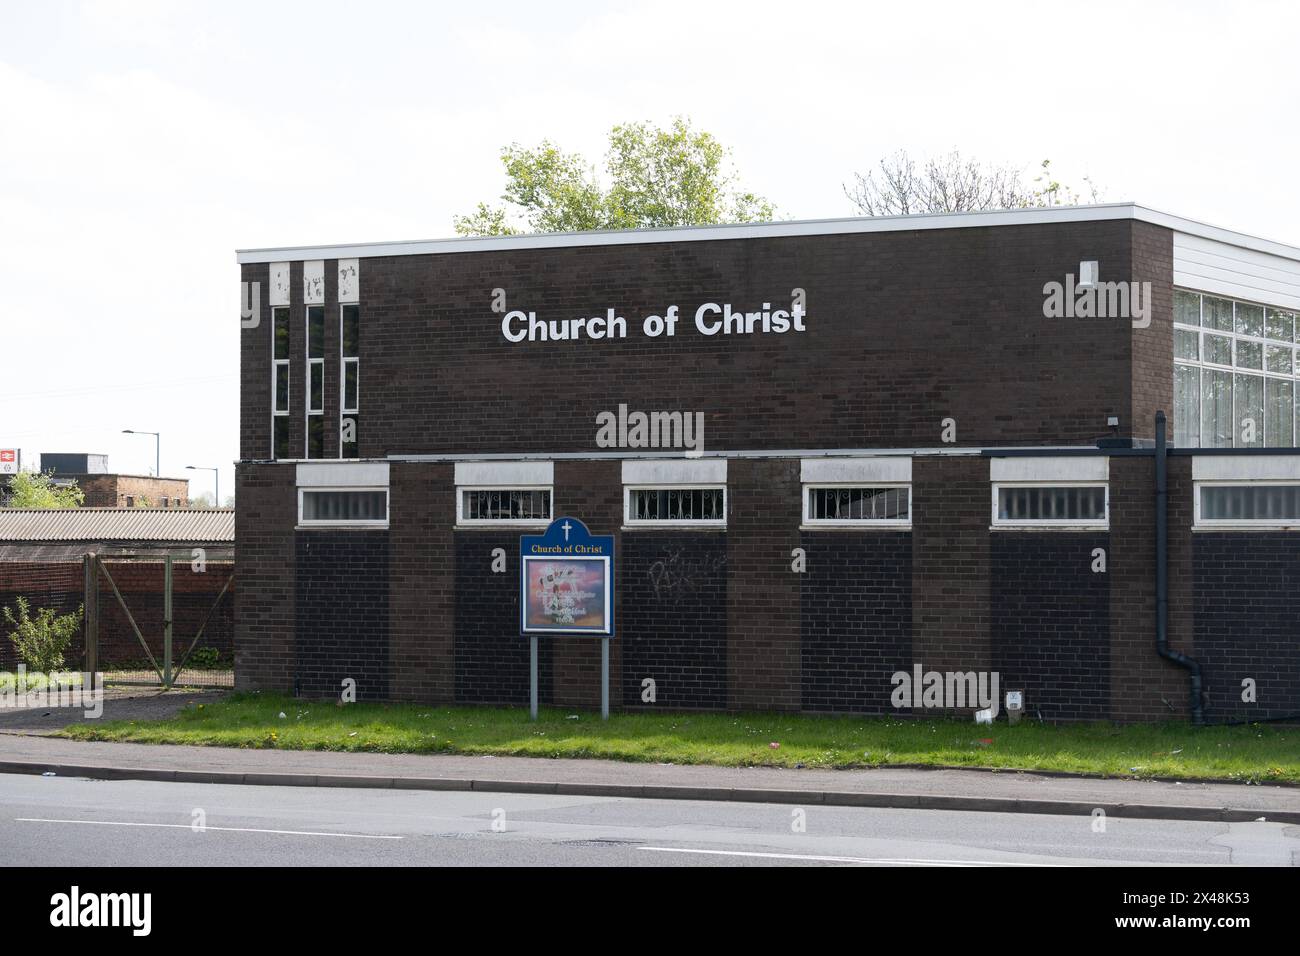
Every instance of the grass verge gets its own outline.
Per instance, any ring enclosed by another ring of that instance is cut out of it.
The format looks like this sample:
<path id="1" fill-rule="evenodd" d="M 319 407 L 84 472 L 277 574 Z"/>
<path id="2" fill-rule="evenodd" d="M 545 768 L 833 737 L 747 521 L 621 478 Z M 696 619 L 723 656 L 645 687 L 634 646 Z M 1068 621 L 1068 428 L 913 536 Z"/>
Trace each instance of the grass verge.
<path id="1" fill-rule="evenodd" d="M 1270 725 L 1194 728 L 1182 723 L 1146 725 L 1020 723 L 979 726 L 967 721 L 766 714 L 613 714 L 607 723 L 592 713 L 545 709 L 535 724 L 523 708 L 446 708 L 407 704 L 308 702 L 281 695 L 239 694 L 208 705 L 190 705 L 172 719 L 72 725 L 60 733 L 72 739 L 302 750 L 594 758 L 686 764 L 830 768 L 855 768 L 906 765 L 1060 771 L 1118 776 L 1300 783 L 1300 729 Z"/>

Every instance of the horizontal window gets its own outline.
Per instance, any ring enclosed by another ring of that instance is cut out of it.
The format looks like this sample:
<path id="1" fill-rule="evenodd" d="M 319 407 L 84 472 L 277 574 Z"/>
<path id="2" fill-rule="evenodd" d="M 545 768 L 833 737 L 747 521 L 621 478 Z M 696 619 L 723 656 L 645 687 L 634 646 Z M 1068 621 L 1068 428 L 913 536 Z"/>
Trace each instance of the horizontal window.
<path id="1" fill-rule="evenodd" d="M 1203 527 L 1224 526 L 1269 527 L 1274 528 L 1300 526 L 1300 483 L 1249 483 L 1197 484 L 1196 524 Z"/>
<path id="2" fill-rule="evenodd" d="M 1004 527 L 1105 527 L 1108 522 L 1108 488 L 1104 483 L 1090 484 L 1059 484 L 1017 485 L 995 484 L 993 488 L 993 525 Z"/>
<path id="3" fill-rule="evenodd" d="M 550 488 L 460 488 L 458 496 L 458 524 L 492 523 L 547 524 L 552 518 L 552 492 Z"/>
<path id="4" fill-rule="evenodd" d="M 320 525 L 386 526 L 388 521 L 388 493 L 386 489 L 300 489 L 300 508 L 299 523 L 304 526 Z"/>
<path id="5" fill-rule="evenodd" d="M 628 487 L 625 491 L 625 522 L 630 525 L 652 525 L 679 524 L 724 526 L 726 521 L 726 486 L 698 486 L 694 487 Z"/>
<path id="6" fill-rule="evenodd" d="M 804 520 L 805 524 L 899 526 L 910 525 L 910 486 L 903 485 L 889 486 L 883 485 L 861 486 L 831 485 L 805 485 Z"/>

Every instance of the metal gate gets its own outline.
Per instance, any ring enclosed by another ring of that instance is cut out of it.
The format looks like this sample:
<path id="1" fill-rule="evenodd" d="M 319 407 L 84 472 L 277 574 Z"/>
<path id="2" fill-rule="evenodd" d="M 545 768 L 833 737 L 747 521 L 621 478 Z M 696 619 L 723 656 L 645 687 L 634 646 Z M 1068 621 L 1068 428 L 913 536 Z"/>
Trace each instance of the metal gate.
<path id="1" fill-rule="evenodd" d="M 148 553 L 112 554 L 108 557 L 115 565 L 162 564 L 161 633 L 161 647 L 152 648 L 102 555 L 91 551 L 84 556 L 84 604 L 85 670 L 92 673 L 103 671 L 105 684 L 149 686 L 167 689 L 180 686 L 234 688 L 233 655 L 224 660 L 204 638 L 214 614 L 226 599 L 234 576 L 233 551 L 202 547 L 182 554 L 169 551 Z M 215 598 L 206 607 L 193 633 L 177 633 L 174 594 L 175 564 L 178 559 L 191 567 L 198 559 L 196 553 L 201 553 L 205 572 L 208 563 L 228 567 L 228 572 Z M 113 604 L 120 611 L 144 656 L 137 660 L 104 660 L 101 645 L 101 628 L 105 615 L 101 603 L 101 580 L 109 585 Z"/>

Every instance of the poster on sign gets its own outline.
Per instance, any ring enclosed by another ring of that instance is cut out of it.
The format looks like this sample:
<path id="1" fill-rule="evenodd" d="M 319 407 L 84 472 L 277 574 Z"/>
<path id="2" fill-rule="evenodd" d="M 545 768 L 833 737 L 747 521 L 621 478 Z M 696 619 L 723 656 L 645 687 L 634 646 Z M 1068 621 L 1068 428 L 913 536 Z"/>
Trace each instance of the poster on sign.
<path id="1" fill-rule="evenodd" d="M 17 474 L 19 470 L 20 460 L 18 449 L 8 448 L 0 448 L 0 474 Z"/>
<path id="2" fill-rule="evenodd" d="M 543 535 L 521 537 L 521 631 L 525 634 L 576 634 L 611 635 L 613 630 L 612 573 L 613 536 L 591 536 L 582 522 L 573 518 L 558 518 Z"/>

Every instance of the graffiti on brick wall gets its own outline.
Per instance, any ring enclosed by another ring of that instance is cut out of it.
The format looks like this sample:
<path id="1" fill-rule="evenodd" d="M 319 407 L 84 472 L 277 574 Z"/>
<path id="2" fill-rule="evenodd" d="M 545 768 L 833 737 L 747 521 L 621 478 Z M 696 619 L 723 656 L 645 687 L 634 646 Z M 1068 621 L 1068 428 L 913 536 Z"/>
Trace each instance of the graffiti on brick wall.
<path id="1" fill-rule="evenodd" d="M 647 571 L 654 598 L 659 601 L 669 600 L 676 601 L 695 592 L 702 581 L 706 580 L 717 574 L 725 568 L 727 559 L 726 553 L 693 557 L 686 555 L 685 549 L 679 548 L 674 550 L 666 550 L 663 557 L 653 562 Z"/>

